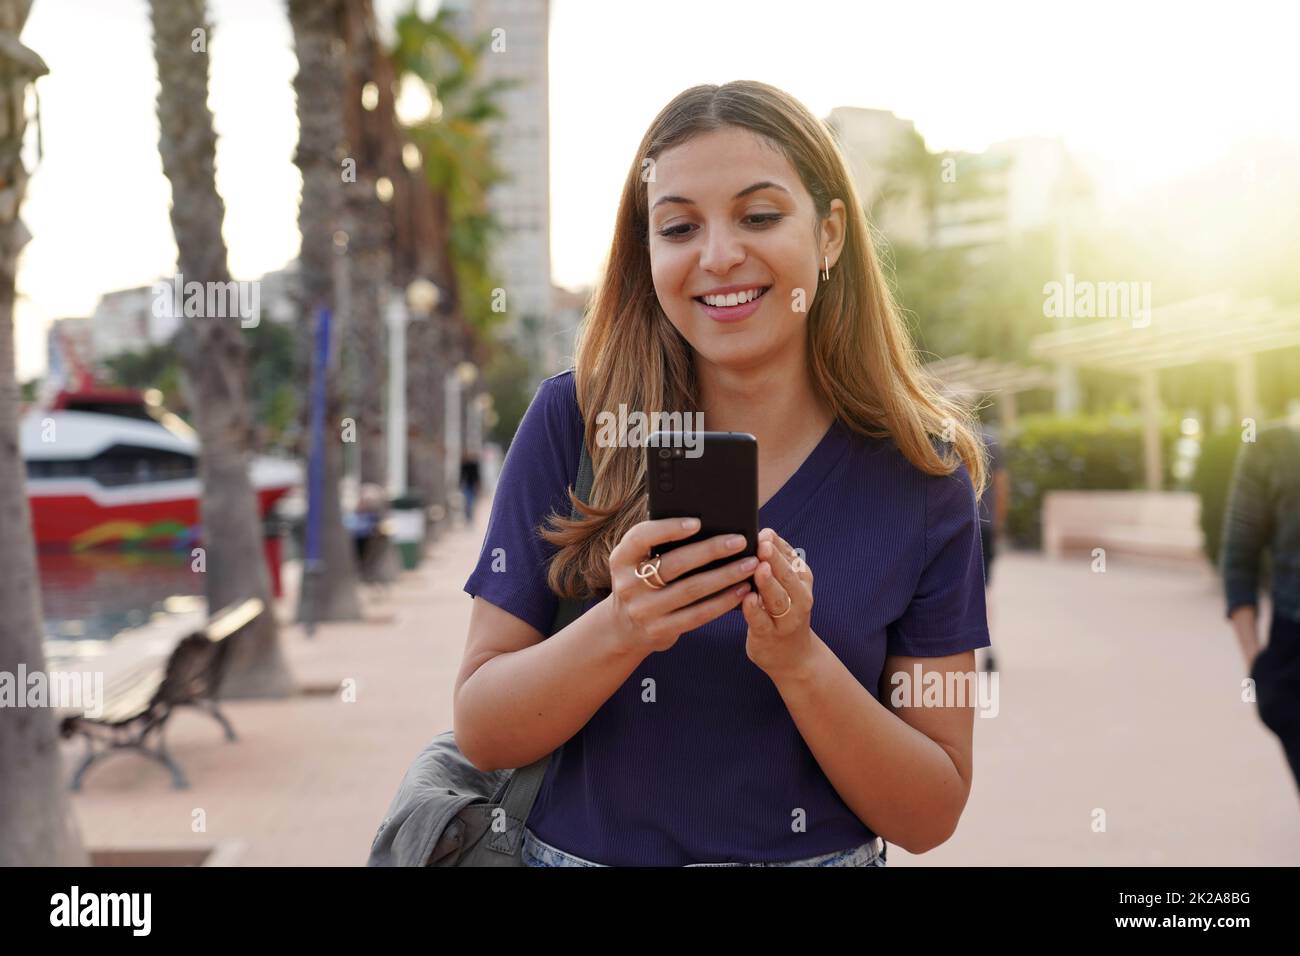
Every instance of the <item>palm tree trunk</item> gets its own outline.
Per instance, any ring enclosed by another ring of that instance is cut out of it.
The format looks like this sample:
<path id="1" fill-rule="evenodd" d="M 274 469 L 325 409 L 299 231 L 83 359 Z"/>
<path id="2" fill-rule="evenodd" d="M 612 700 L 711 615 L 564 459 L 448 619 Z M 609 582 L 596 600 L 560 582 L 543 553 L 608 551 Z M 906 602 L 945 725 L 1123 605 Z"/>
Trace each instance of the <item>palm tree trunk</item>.
<path id="1" fill-rule="evenodd" d="M 237 640 L 222 691 L 224 697 L 284 697 L 296 691 L 281 649 L 273 607 L 269 574 L 263 555 L 263 534 L 257 499 L 249 476 L 251 425 L 246 353 L 240 316 L 234 308 L 229 315 L 187 316 L 176 345 L 193 395 L 194 418 L 200 441 L 201 511 L 206 562 L 205 589 L 211 611 L 250 597 L 260 597 L 267 610 Z M 205 0 L 150 0 L 160 90 L 158 98 L 159 146 L 164 172 L 172 186 L 171 218 L 178 250 L 178 267 L 184 283 L 230 283 L 227 252 L 221 231 L 225 206 L 215 186 L 215 130 L 207 103 L 208 67 L 206 44 L 197 50 L 191 31 L 210 32 Z"/>
<path id="2" fill-rule="evenodd" d="M 30 9 L 30 0 L 0 0 L 0 181 L 0 551 L 5 565 L 0 577 L 0 671 L 16 676 L 20 665 L 30 674 L 45 671 L 39 585 L 23 465 L 18 445 L 13 316 L 17 256 L 29 236 L 18 215 L 28 178 L 19 155 L 26 125 L 25 100 L 28 84 L 48 71 L 40 57 L 22 45 L 18 39 Z M 0 720 L 0 866 L 85 866 L 87 859 L 65 787 L 54 714 L 48 707 L 8 708 Z"/>
<path id="3" fill-rule="evenodd" d="M 300 136 L 295 159 L 303 178 L 299 220 L 302 242 L 299 262 L 304 321 L 314 330 L 318 308 L 335 309 L 334 266 L 337 254 L 334 240 L 343 220 L 342 148 L 344 141 L 342 115 L 344 91 L 341 13 L 341 0 L 289 0 L 289 13 L 299 65 L 293 84 L 297 95 Z M 343 403 L 338 384 L 337 362 L 331 362 L 325 373 L 326 396 L 323 489 L 320 505 L 322 569 L 311 586 L 305 573 L 298 618 L 319 621 L 360 619 L 361 613 L 356 587 L 357 577 L 351 539 L 343 525 L 339 494 L 342 465 L 341 431 Z"/>
<path id="4" fill-rule="evenodd" d="M 408 340 L 413 347 L 411 359 L 420 369 L 420 387 L 423 391 L 413 408 L 411 419 L 422 444 L 416 480 L 426 501 L 443 517 L 431 530 L 434 537 L 453 524 L 447 460 L 448 446 L 445 381 L 463 358 L 457 329 L 463 325 L 458 281 L 451 252 L 451 223 L 449 199 L 445 192 L 432 190 L 429 199 L 434 254 L 433 259 L 434 280 L 443 292 L 425 334 Z M 408 384 L 417 380 L 408 370 Z"/>
<path id="5" fill-rule="evenodd" d="M 344 24 L 346 56 L 345 60 L 344 133 L 356 163 L 356 181 L 345 183 L 345 206 L 350 224 L 348 262 L 352 295 L 350 337 L 354 389 L 350 390 L 355 402 L 359 450 L 360 481 L 385 487 L 387 483 L 387 371 L 386 324 L 383 312 L 391 285 L 393 229 L 388 205 L 377 194 L 381 177 L 391 191 L 395 168 L 401 165 L 395 110 L 393 72 L 380 46 L 371 0 L 346 0 Z M 362 93 L 372 83 L 371 101 Z"/>
<path id="6" fill-rule="evenodd" d="M 360 482 L 385 488 L 387 484 L 387 419 L 385 403 L 387 392 L 387 337 L 383 311 L 388 284 L 385 280 L 387 255 L 382 221 L 377 223 L 365 199 L 354 202 L 350 196 L 348 202 L 352 206 L 349 265 L 352 287 L 352 314 L 349 326 L 350 355 L 353 360 L 354 402 L 358 444 Z M 368 183 L 373 196 L 373 178 Z M 363 186 L 359 176 L 357 187 Z"/>
<path id="7" fill-rule="evenodd" d="M 444 360 L 444 339 L 440 316 L 436 313 L 428 319 L 411 323 L 407 340 L 407 395 L 410 430 L 409 450 L 411 486 L 419 491 L 427 506 L 444 508 L 442 520 L 429 528 L 429 538 L 436 537 L 446 525 L 450 516 L 445 511 L 448 499 L 445 478 L 443 444 L 445 437 L 446 402 L 443 384 L 449 369 Z"/>

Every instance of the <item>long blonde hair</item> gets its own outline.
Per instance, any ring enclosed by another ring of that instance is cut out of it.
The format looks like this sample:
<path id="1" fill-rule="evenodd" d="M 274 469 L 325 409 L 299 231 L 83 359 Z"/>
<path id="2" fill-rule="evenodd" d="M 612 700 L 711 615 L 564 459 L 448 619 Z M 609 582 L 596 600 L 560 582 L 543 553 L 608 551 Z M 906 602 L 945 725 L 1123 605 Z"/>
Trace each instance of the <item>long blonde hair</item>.
<path id="1" fill-rule="evenodd" d="M 648 244 L 647 187 L 642 175 L 643 163 L 699 133 L 736 126 L 764 136 L 784 153 L 812 197 L 819 218 L 828 216 L 832 198 L 842 198 L 848 210 L 844 246 L 829 279 L 821 281 L 806 320 L 808 370 L 813 387 L 845 425 L 864 436 L 891 438 L 913 466 L 930 475 L 949 474 L 964 462 L 979 495 L 985 480 L 984 448 L 968 408 L 940 394 L 923 373 L 880 267 L 867 220 L 841 152 L 828 128 L 791 95 L 759 81 L 736 81 L 721 85 L 697 85 L 679 94 L 656 117 L 643 138 L 622 190 L 611 249 L 578 337 L 575 356 L 576 392 L 594 472 L 594 487 L 589 505 L 568 494 L 582 517 L 552 514 L 537 533 L 559 549 L 550 562 L 547 583 L 558 596 L 587 597 L 610 588 L 608 555 L 630 527 L 648 517 L 643 449 L 596 443 L 597 414 L 625 402 L 628 411 L 697 410 L 698 396 L 692 348 L 661 310 L 653 286 Z"/>

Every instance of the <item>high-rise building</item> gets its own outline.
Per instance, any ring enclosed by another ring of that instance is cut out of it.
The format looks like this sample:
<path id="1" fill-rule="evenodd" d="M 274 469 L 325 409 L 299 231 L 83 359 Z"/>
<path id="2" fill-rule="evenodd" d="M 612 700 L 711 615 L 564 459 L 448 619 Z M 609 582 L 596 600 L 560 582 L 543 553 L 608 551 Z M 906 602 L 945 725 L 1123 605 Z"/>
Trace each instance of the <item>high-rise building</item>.
<path id="1" fill-rule="evenodd" d="M 450 13 L 452 29 L 463 36 L 489 36 L 491 43 L 481 65 L 484 82 L 506 79 L 515 84 L 497 96 L 505 117 L 488 128 L 496 143 L 495 159 L 506 178 L 489 191 L 489 206 L 505 232 L 493 252 L 493 265 L 505 291 L 506 318 L 501 333 L 542 370 L 555 370 L 562 357 L 565 330 L 558 327 L 552 293 L 550 257 L 548 63 L 549 0 L 444 0 L 442 8 Z"/>

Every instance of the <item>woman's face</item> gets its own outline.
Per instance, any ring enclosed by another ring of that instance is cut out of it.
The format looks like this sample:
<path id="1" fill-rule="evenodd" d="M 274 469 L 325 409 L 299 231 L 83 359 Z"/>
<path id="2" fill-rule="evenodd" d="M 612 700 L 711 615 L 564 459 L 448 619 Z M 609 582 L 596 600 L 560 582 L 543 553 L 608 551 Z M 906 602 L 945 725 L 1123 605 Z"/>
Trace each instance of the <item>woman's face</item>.
<path id="1" fill-rule="evenodd" d="M 834 199 L 830 218 L 818 223 L 812 198 L 787 159 L 761 137 L 745 129 L 730 127 L 700 134 L 662 153 L 653 164 L 653 181 L 648 181 L 649 249 L 653 282 L 659 303 L 674 326 L 705 361 L 724 367 L 740 368 L 802 356 L 806 316 L 815 295 L 825 253 L 833 267 L 843 242 L 844 203 Z M 755 300 L 744 303 L 755 292 L 763 293 Z"/>

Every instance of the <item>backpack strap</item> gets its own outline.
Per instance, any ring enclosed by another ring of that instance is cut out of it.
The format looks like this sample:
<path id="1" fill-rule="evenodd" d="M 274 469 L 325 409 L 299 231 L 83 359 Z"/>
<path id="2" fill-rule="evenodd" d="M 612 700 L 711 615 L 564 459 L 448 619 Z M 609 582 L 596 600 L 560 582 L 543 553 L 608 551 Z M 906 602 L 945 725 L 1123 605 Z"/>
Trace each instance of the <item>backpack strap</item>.
<path id="1" fill-rule="evenodd" d="M 588 454 L 584 438 L 582 443 L 578 474 L 576 480 L 575 495 L 585 503 L 589 503 L 592 486 L 594 479 L 593 465 Z M 550 634 L 554 634 L 581 616 L 584 609 L 584 602 L 578 599 L 561 598 Z M 580 519 L 581 515 L 575 506 L 571 513 L 571 517 Z"/>
<path id="2" fill-rule="evenodd" d="M 543 782 L 549 763 L 554 756 L 553 752 L 524 767 L 517 769 L 511 774 L 500 801 L 510 825 L 508 830 L 495 834 L 490 844 L 493 848 L 513 855 L 522 840 L 524 826 Z M 583 437 L 575 493 L 584 503 L 589 501 L 594 477 L 593 466 Z M 550 633 L 556 633 L 580 617 L 584 609 L 584 602 L 578 599 L 561 598 Z M 582 517 L 576 507 L 572 511 L 572 518 Z"/>

